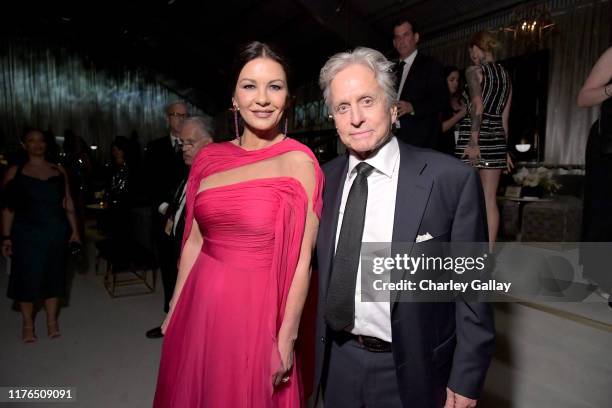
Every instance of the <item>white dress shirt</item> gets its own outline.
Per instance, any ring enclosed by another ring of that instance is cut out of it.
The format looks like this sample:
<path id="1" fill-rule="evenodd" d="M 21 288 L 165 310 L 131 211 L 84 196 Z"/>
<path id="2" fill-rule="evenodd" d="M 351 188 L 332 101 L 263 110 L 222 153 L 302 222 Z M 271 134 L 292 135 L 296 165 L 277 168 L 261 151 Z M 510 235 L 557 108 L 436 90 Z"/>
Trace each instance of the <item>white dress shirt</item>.
<path id="1" fill-rule="evenodd" d="M 419 50 L 415 50 L 414 52 L 404 59 L 405 65 L 404 65 L 400 83 L 398 90 L 398 100 L 400 100 L 400 96 L 407 77 L 411 67 L 417 55 L 418 51 Z"/>
<path id="2" fill-rule="evenodd" d="M 392 242 L 393 228 L 400 156 L 399 147 L 396 138 L 392 137 L 390 141 L 385 145 L 373 156 L 364 161 L 375 168 L 367 179 L 368 185 L 368 193 L 362 242 Z M 361 264 L 358 268 L 355 296 L 355 321 L 351 333 L 360 335 L 373 336 L 391 343 L 390 302 L 361 302 Z M 335 241 L 337 245 L 343 219 L 344 211 L 349 192 L 356 175 L 356 167 L 362 160 L 350 153 L 347 175 L 343 190 Z"/>
<path id="3" fill-rule="evenodd" d="M 179 146 L 182 146 L 182 140 L 178 137 L 170 133 L 171 143 L 173 150 L 178 142 Z"/>

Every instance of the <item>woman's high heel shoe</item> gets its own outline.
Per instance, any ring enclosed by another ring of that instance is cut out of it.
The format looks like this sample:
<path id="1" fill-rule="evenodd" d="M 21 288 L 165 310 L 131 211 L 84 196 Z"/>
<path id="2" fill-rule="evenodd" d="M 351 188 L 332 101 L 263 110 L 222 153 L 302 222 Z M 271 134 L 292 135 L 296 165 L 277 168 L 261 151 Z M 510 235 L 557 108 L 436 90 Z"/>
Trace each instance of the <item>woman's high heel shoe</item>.
<path id="1" fill-rule="evenodd" d="M 35 342 L 37 338 L 36 337 L 33 326 L 25 326 L 23 327 L 22 328 L 22 339 L 24 343 L 31 343 Z"/>
<path id="2" fill-rule="evenodd" d="M 59 326 L 57 321 L 53 321 L 55 322 L 48 322 L 47 326 L 48 332 L 48 336 L 51 340 L 52 339 L 62 336 L 59 330 Z"/>

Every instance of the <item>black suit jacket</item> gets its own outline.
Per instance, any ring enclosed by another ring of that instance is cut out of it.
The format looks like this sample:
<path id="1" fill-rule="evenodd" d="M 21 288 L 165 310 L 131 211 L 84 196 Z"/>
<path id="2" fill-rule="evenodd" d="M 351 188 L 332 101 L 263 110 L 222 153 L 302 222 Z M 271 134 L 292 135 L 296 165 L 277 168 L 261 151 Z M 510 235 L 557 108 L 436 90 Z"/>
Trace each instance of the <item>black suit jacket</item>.
<path id="1" fill-rule="evenodd" d="M 154 213 L 158 214 L 157 210 L 160 204 L 164 202 L 170 203 L 177 188 L 180 181 L 184 178 L 187 173 L 187 169 L 180 154 L 175 153 L 169 135 L 150 141 L 145 152 L 145 164 L 148 195 L 152 205 Z M 160 216 L 160 222 L 164 218 Z"/>
<path id="2" fill-rule="evenodd" d="M 399 99 L 411 103 L 414 109 L 414 114 L 406 114 L 399 118 L 400 128 L 395 130 L 399 139 L 412 145 L 436 149 L 440 149 L 441 125 L 441 115 L 449 100 L 449 94 L 442 65 L 432 58 L 418 52 L 406 79 Z"/>
<path id="3" fill-rule="evenodd" d="M 175 228 L 173 228 L 169 238 L 173 245 L 173 247 L 176 252 L 176 258 L 180 257 L 180 253 L 183 235 L 185 227 L 186 209 L 184 205 Z M 181 197 L 183 197 L 183 191 L 188 179 L 184 178 L 179 184 L 169 205 L 165 217 L 166 223 L 168 220 L 175 221 L 175 215 L 181 204 Z M 185 196 L 183 200 L 187 200 Z"/>
<path id="4" fill-rule="evenodd" d="M 494 340 L 494 327 L 492 310 L 488 304 L 457 301 L 452 303 L 419 303 L 397 302 L 391 306 L 392 346 L 401 399 L 405 407 L 417 408 L 441 407 L 444 403 L 446 386 L 465 397 L 478 398 L 492 355 Z M 417 235 L 430 234 L 437 240 L 447 241 L 484 242 L 487 238 L 483 196 L 479 177 L 473 169 L 451 157 L 428 149 L 421 149 L 400 142 L 400 163 L 393 232 L 393 242 L 415 242 Z M 324 320 L 325 302 L 332 264 L 340 203 L 348 166 L 348 155 L 343 155 L 323 166 L 326 182 L 323 198 L 324 205 L 317 242 L 317 257 L 319 269 L 319 297 L 316 327 L 317 335 L 315 370 L 315 389 L 324 382 L 330 343 L 330 331 Z"/>

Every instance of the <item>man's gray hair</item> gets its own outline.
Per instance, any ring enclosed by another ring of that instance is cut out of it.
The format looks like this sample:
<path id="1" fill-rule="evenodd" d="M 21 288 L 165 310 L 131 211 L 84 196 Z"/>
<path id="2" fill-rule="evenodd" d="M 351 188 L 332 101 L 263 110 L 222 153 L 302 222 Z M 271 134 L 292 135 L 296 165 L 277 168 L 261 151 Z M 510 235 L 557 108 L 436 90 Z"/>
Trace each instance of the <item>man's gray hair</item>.
<path id="1" fill-rule="evenodd" d="M 193 116 L 188 118 L 183 122 L 183 126 L 188 125 L 186 124 L 191 124 L 197 127 L 204 135 L 213 139 L 214 135 L 214 123 L 211 117 L 207 116 Z"/>
<path id="2" fill-rule="evenodd" d="M 386 96 L 388 107 L 391 107 L 397 101 L 397 92 L 395 88 L 395 82 L 394 63 L 388 60 L 383 54 L 376 50 L 365 47 L 358 47 L 352 51 L 337 53 L 328 60 L 320 71 L 319 83 L 322 90 L 325 102 L 332 113 L 332 106 L 330 85 L 335 76 L 341 71 L 351 65 L 356 64 L 360 64 L 372 70 L 379 84 L 383 90 Z"/>

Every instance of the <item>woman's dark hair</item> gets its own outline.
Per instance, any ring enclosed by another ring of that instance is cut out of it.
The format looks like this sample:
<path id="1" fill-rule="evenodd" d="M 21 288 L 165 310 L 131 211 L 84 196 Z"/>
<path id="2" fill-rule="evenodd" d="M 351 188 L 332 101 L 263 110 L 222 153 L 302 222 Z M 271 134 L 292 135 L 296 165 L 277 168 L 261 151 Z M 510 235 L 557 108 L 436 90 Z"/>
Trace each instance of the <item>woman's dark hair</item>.
<path id="1" fill-rule="evenodd" d="M 131 147 L 130 142 L 128 138 L 124 136 L 118 136 L 112 141 L 111 146 L 111 158 L 112 156 L 112 148 L 115 147 L 120 150 L 124 153 L 124 158 L 126 162 L 129 162 L 129 157 L 128 157 L 131 152 L 130 149 Z M 113 160 L 114 162 L 114 157 Z"/>
<path id="2" fill-rule="evenodd" d="M 451 73 L 456 71 L 456 72 L 460 73 L 460 70 L 455 66 L 445 66 L 444 69 L 444 76 L 447 80 Z"/>
<path id="3" fill-rule="evenodd" d="M 287 78 L 287 87 L 289 82 L 289 77 L 290 71 L 286 60 L 276 48 L 268 44 L 257 41 L 252 41 L 242 48 L 235 63 L 233 75 L 233 84 L 236 84 L 242 68 L 249 62 L 258 58 L 268 58 L 276 62 L 281 65 Z"/>
<path id="4" fill-rule="evenodd" d="M 48 140 L 44 131 L 38 128 L 28 126 L 26 127 L 25 127 L 21 135 L 20 140 L 23 143 L 25 143 L 26 139 L 29 134 L 33 132 L 37 132 L 43 135 L 44 140 L 47 144 Z"/>
<path id="5" fill-rule="evenodd" d="M 454 72 L 458 72 L 459 76 L 459 81 L 457 90 L 455 94 L 451 94 L 451 96 L 460 96 L 462 92 L 463 86 L 464 81 L 462 71 L 460 70 L 455 66 L 445 66 L 444 69 L 444 73 L 445 83 L 450 75 L 450 74 Z"/>

